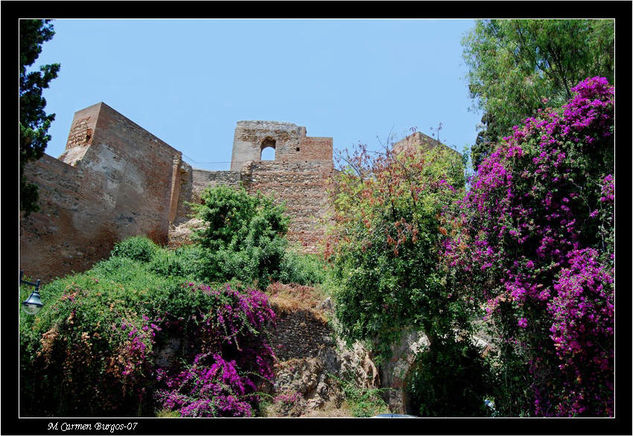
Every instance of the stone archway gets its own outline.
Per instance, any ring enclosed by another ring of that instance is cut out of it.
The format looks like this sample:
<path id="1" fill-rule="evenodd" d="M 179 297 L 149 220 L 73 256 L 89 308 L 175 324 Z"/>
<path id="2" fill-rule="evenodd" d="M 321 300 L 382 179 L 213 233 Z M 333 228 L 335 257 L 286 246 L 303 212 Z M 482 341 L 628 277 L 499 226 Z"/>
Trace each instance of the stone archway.
<path id="1" fill-rule="evenodd" d="M 425 351 L 429 345 L 428 339 L 424 333 L 419 331 L 410 331 L 403 334 L 399 343 L 391 347 L 392 354 L 391 358 L 380 366 L 381 388 L 387 388 L 384 394 L 384 399 L 387 403 L 392 413 L 405 413 L 409 414 L 408 408 L 411 408 L 411 403 L 406 392 L 406 380 L 418 354 Z M 409 413 L 414 415 L 417 413 Z"/>
<path id="2" fill-rule="evenodd" d="M 403 382 L 402 392 L 403 408 L 403 413 L 410 415 L 419 415 L 420 411 L 420 405 L 419 400 L 413 397 L 410 388 L 411 377 L 414 376 L 417 365 L 413 362 L 409 367 L 406 372 Z"/>

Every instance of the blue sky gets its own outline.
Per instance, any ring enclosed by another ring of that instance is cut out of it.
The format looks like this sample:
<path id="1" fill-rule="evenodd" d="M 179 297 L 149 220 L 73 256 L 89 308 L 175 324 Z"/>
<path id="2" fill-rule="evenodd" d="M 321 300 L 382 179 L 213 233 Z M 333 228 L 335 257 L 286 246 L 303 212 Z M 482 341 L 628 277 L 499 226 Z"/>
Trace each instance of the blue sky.
<path id="1" fill-rule="evenodd" d="M 53 20 L 56 36 L 45 44 L 36 64 L 61 63 L 59 76 L 44 93 L 47 103 L 46 111 L 56 115 L 46 153 L 57 158 L 63 151 L 74 112 L 102 101 L 183 153 L 186 161 L 196 168 L 224 170 L 229 168 L 235 124 L 241 120 L 268 120 L 290 122 L 306 127 L 308 136 L 333 136 L 335 150 L 341 150 L 362 142 L 372 150 L 379 150 L 390 134 L 397 140 L 406 136 L 412 127 L 431 136 L 441 121 L 440 140 L 460 151 L 474 142 L 480 114 L 472 111 L 465 78 L 467 69 L 462 58 L 461 38 L 475 23 L 470 20 L 162 20 Z"/>

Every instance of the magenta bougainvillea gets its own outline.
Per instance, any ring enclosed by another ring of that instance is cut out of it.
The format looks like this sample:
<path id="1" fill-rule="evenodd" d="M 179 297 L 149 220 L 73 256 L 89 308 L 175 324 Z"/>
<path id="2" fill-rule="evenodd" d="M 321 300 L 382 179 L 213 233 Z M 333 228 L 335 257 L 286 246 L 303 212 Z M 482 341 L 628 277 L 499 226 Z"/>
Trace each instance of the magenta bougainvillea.
<path id="1" fill-rule="evenodd" d="M 444 253 L 451 284 L 470 302 L 485 309 L 484 318 L 499 337 L 500 367 L 525 368 L 525 373 L 514 386 L 509 382 L 499 383 L 507 397 L 523 397 L 501 412 L 508 414 L 575 416 L 613 416 L 613 304 L 614 300 L 613 233 L 614 178 L 613 171 L 613 89 L 604 78 L 594 77 L 583 81 L 573 88 L 574 97 L 558 111 L 552 110 L 541 111 L 517 127 L 480 166 L 465 197 L 460 203 L 460 214 L 452 219 L 455 234 L 444 242 Z"/>
<path id="2" fill-rule="evenodd" d="M 190 282 L 183 286 L 194 292 L 199 292 L 213 299 L 212 310 L 194 315 L 196 326 L 192 333 L 199 343 L 198 351 L 192 363 L 170 370 L 160 368 L 156 369 L 156 380 L 163 385 L 155 393 L 156 400 L 164 409 L 177 411 L 182 417 L 221 416 L 252 416 L 260 398 L 257 391 L 262 382 L 271 382 L 274 376 L 272 366 L 274 354 L 264 333 L 275 321 L 275 313 L 268 304 L 266 294 L 252 288 L 241 292 L 228 285 L 219 289 L 212 289 L 206 285 L 197 285 Z"/>
<path id="3" fill-rule="evenodd" d="M 222 356 L 216 353 L 211 356 L 207 353 L 197 355 L 191 366 L 173 376 L 168 376 L 165 371 L 161 369 L 157 370 L 157 381 L 164 381 L 166 389 L 157 391 L 156 396 L 165 408 L 179 411 L 180 415 L 184 417 L 215 416 L 252 416 L 252 401 L 247 401 L 246 395 L 256 389 L 253 381 L 244 375 L 239 373 L 234 360 L 228 362 L 224 360 Z"/>

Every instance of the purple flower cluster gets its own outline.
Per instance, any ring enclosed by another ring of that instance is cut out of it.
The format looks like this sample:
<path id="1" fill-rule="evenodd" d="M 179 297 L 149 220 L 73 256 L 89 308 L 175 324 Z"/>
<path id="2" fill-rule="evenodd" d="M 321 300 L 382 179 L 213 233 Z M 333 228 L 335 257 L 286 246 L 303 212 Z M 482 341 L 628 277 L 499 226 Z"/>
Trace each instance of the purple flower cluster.
<path id="1" fill-rule="evenodd" d="M 274 353 L 267 340 L 265 332 L 275 321 L 275 314 L 269 305 L 266 294 L 254 289 L 239 291 L 227 285 L 223 288 L 214 290 L 207 285 L 184 284 L 193 292 L 201 292 L 212 298 L 211 311 L 190 317 L 195 320 L 201 349 L 206 351 L 196 355 L 192 364 L 172 373 L 161 369 L 156 371 L 156 379 L 165 386 L 156 392 L 156 398 L 164 408 L 178 411 L 181 416 L 251 416 L 255 405 L 259 402 L 256 380 L 272 382 Z M 226 359 L 227 355 L 233 356 L 231 360 Z"/>
<path id="2" fill-rule="evenodd" d="M 580 140 L 584 139 L 589 146 L 593 143 L 595 138 L 588 132 L 594 132 L 599 134 L 604 137 L 611 136 L 613 127 L 612 120 L 612 116 L 614 89 L 605 78 L 601 77 L 586 78 L 571 90 L 576 94 L 564 107 L 563 117 L 566 119 L 567 128 L 573 129 L 577 132 L 585 132 L 582 136 L 576 139 L 576 143 Z"/>
<path id="3" fill-rule="evenodd" d="M 258 331 L 262 329 L 275 320 L 275 315 L 273 310 L 268 304 L 267 295 L 260 291 L 255 289 L 248 289 L 245 293 L 241 293 L 227 285 L 224 291 L 223 298 L 229 297 L 232 301 L 230 304 L 221 304 L 213 315 L 215 319 L 209 318 L 208 320 L 215 328 L 221 328 L 224 333 L 224 340 L 230 344 L 234 342 L 242 329 L 249 328 Z M 220 298 L 218 291 L 215 291 L 214 296 Z"/>
<path id="4" fill-rule="evenodd" d="M 137 325 L 130 319 L 122 318 L 119 327 L 125 339 L 120 348 L 119 356 L 123 357 L 120 361 L 123 367 L 121 374 L 123 378 L 135 376 L 135 372 L 142 371 L 152 350 L 156 333 L 162 329 L 156 324 L 161 322 L 160 317 L 153 322 L 146 315 L 142 315 L 141 322 Z"/>
<path id="5" fill-rule="evenodd" d="M 211 356 L 207 353 L 196 356 L 194 363 L 173 377 L 166 376 L 164 372 L 159 370 L 157 378 L 165 382 L 167 389 L 157 390 L 156 397 L 161 402 L 163 407 L 173 410 L 178 410 L 183 417 L 219 416 L 252 416 L 252 403 L 256 396 L 247 394 L 254 392 L 256 388 L 253 382 L 248 378 L 239 374 L 235 361 L 226 361 L 217 353 Z M 206 363 L 207 359 L 211 361 L 210 365 Z"/>
<path id="6" fill-rule="evenodd" d="M 504 343 L 522 345 L 514 356 L 524 356 L 534 379 L 534 409 L 527 412 L 538 415 L 612 415 L 613 335 L 613 269 L 604 264 L 604 253 L 612 253 L 614 183 L 612 163 L 613 157 L 613 89 L 604 78 L 593 77 L 583 81 L 573 88 L 575 95 L 559 112 L 548 110 L 526 119 L 480 166 L 469 191 L 459 205 L 461 215 L 452 219 L 458 231 L 455 236 L 444 241 L 445 260 L 454 277 L 454 285 L 468 299 L 474 298 L 485 305 L 487 319 L 499 325 L 506 323 Z"/>
<path id="7" fill-rule="evenodd" d="M 590 249 L 573 251 L 568 254 L 569 266 L 562 269 L 554 288 L 557 295 L 548 302 L 547 309 L 553 321 L 550 330 L 556 353 L 560 360 L 559 369 L 567 374 L 567 379 L 576 383 L 565 383 L 566 401 L 558 405 L 557 414 L 564 415 L 583 414 L 593 402 L 609 416 L 613 415 L 613 396 L 601 396 L 605 384 L 609 390 L 613 390 L 613 366 L 614 350 L 613 346 L 614 318 L 613 272 L 599 263 L 597 250 Z"/>
<path id="8" fill-rule="evenodd" d="M 613 175 L 609 174 L 603 180 L 602 191 L 602 195 L 600 201 L 604 203 L 607 202 L 613 203 L 614 201 L 615 190 L 614 181 Z"/>

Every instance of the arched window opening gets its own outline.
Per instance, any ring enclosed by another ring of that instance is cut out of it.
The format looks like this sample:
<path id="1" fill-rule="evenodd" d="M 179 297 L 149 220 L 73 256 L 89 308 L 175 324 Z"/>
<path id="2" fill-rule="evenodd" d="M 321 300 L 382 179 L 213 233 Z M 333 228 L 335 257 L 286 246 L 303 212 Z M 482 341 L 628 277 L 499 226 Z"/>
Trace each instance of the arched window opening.
<path id="1" fill-rule="evenodd" d="M 261 145 L 261 150 L 260 161 L 271 161 L 275 160 L 275 153 L 276 143 L 274 139 L 270 138 L 265 138 Z"/>

